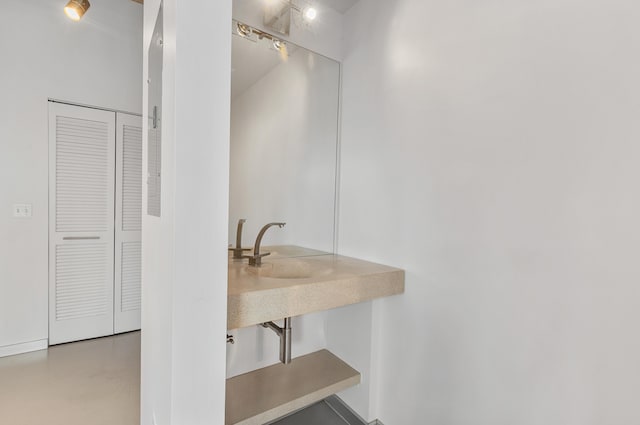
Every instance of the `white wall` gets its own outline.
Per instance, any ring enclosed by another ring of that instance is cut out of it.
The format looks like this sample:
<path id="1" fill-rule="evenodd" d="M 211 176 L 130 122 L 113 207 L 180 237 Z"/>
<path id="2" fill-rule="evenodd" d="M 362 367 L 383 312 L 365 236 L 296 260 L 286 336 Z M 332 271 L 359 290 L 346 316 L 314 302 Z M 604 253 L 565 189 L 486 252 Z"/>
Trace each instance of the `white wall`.
<path id="1" fill-rule="evenodd" d="M 227 377 L 231 377 L 274 364 L 279 363 L 279 338 L 272 330 L 256 326 L 229 331 L 234 337 L 234 344 L 227 345 Z M 326 348 L 325 326 L 326 316 L 325 312 L 318 312 L 292 318 L 292 357 L 294 358 Z M 278 326 L 283 326 L 282 321 L 277 321 Z"/>
<path id="2" fill-rule="evenodd" d="M 0 18 L 0 91 L 3 101 L 0 105 L 0 182 L 0 245 L 0 347 L 48 339 L 48 333 L 48 126 L 47 99 L 52 98 L 139 113 L 141 109 L 142 7 L 128 0 L 94 2 L 82 21 L 75 23 L 66 18 L 62 10 L 64 3 L 47 0 L 3 2 Z M 33 217 L 29 219 L 13 219 L 11 206 L 16 203 L 28 203 L 33 205 Z"/>
<path id="3" fill-rule="evenodd" d="M 554 424 L 571 425 L 640 423 L 636 397 L 640 388 L 640 341 L 637 337 L 640 225 L 639 161 L 640 157 L 640 59 L 636 53 L 640 48 L 640 3 L 626 0 L 556 0 L 496 2 L 389 1 L 365 0 L 349 12 L 345 23 L 347 50 L 344 66 L 344 95 L 340 252 L 402 267 L 407 271 L 405 295 L 377 302 L 373 307 L 376 382 L 371 413 L 387 424 Z"/>
<path id="4" fill-rule="evenodd" d="M 160 218 L 143 215 L 143 274 L 141 423 L 146 425 L 191 424 L 224 424 L 227 280 L 227 249 L 230 94 L 230 39 L 231 3 L 196 0 L 189 3 L 167 0 L 164 4 L 164 20 L 162 148 L 162 214 Z M 149 45 L 159 6 L 159 0 L 146 0 L 144 17 L 144 46 Z M 143 208 L 146 212 L 146 185 L 143 185 Z M 143 115 L 148 116 L 146 100 Z"/>

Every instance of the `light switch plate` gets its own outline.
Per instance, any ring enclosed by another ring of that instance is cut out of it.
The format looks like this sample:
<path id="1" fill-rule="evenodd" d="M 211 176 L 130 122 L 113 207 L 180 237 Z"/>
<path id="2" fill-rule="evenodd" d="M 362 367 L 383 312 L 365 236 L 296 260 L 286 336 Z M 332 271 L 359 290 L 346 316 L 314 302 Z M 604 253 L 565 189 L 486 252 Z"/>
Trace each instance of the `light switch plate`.
<path id="1" fill-rule="evenodd" d="M 32 204 L 14 204 L 13 207 L 13 217 L 18 218 L 31 218 L 32 216 Z"/>

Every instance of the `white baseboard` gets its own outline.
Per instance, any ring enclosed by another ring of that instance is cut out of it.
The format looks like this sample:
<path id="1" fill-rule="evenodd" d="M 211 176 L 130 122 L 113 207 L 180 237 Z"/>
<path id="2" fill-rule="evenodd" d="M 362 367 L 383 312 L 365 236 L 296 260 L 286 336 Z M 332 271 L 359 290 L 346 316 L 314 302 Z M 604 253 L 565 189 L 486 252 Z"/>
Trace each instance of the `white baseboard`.
<path id="1" fill-rule="evenodd" d="M 0 358 L 9 356 L 31 352 L 40 350 L 47 349 L 48 345 L 48 339 L 40 340 L 17 344 L 10 345 L 6 346 L 0 346 Z"/>

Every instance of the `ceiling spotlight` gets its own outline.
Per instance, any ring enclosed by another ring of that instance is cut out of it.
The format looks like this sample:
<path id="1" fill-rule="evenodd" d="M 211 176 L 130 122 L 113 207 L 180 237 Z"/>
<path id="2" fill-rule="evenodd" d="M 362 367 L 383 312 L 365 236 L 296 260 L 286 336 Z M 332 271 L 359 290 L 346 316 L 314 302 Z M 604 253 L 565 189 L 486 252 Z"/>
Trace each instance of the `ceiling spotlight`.
<path id="1" fill-rule="evenodd" d="M 64 8 L 65 13 L 71 20 L 75 21 L 79 21 L 90 7 L 90 4 L 88 0 L 70 0 Z"/>
<path id="2" fill-rule="evenodd" d="M 311 7 L 307 7 L 303 12 L 303 16 L 306 20 L 311 21 L 315 20 L 317 16 L 317 11 L 315 8 Z"/>
<path id="3" fill-rule="evenodd" d="M 237 31 L 238 35 L 245 37 L 246 37 L 250 36 L 252 32 L 250 27 L 249 26 L 238 22 L 237 25 Z"/>
<path id="4" fill-rule="evenodd" d="M 281 59 L 285 62 L 288 60 L 288 50 L 285 42 L 282 41 L 274 38 L 273 43 L 273 47 L 278 51 L 279 51 Z"/>

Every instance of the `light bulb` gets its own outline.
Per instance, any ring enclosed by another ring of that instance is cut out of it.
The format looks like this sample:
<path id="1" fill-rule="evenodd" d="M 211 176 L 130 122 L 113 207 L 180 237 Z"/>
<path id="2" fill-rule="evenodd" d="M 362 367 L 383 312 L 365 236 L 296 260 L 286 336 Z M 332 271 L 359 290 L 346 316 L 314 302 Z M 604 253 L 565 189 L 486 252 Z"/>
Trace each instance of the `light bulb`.
<path id="1" fill-rule="evenodd" d="M 79 21 L 85 13 L 89 9 L 90 5 L 89 0 L 70 0 L 64 8 L 65 13 L 71 20 L 75 21 Z"/>
<path id="2" fill-rule="evenodd" d="M 65 14 L 72 20 L 74 21 L 78 21 L 80 20 L 80 16 L 78 12 L 75 8 L 67 6 L 64 9 Z"/>
<path id="3" fill-rule="evenodd" d="M 281 59 L 285 62 L 288 60 L 288 50 L 286 44 L 282 41 L 277 39 L 273 41 L 273 45 L 275 49 L 279 51 Z"/>
<path id="4" fill-rule="evenodd" d="M 246 25 L 241 23 L 237 23 L 237 33 L 242 36 L 245 37 L 247 37 L 251 35 L 251 31 L 250 27 Z"/>
<path id="5" fill-rule="evenodd" d="M 306 20 L 311 21 L 315 20 L 317 16 L 317 11 L 316 9 L 312 7 L 309 7 L 304 10 L 303 15 Z"/>

